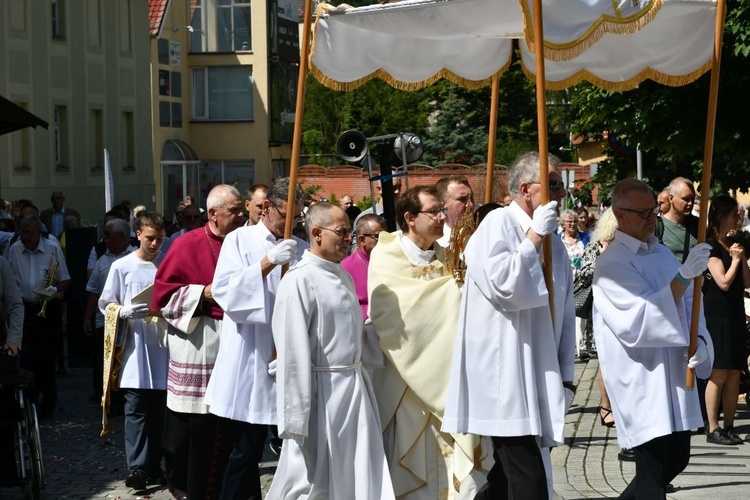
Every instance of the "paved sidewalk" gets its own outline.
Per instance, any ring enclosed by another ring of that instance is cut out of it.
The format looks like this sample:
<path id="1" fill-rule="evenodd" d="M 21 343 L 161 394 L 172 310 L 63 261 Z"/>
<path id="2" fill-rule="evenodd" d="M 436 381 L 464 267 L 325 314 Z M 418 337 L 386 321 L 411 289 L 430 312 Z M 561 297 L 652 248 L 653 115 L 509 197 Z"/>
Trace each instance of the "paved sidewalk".
<path id="1" fill-rule="evenodd" d="M 99 436 L 101 425 L 101 409 L 97 404 L 89 401 L 91 390 L 91 368 L 68 368 L 68 375 L 58 379 L 59 403 L 55 418 L 39 422 L 44 459 L 46 486 L 40 497 L 45 500 L 60 499 L 130 499 L 147 498 L 161 500 L 173 498 L 164 487 L 153 487 L 143 492 L 136 492 L 124 485 L 127 471 L 122 434 L 123 416 L 111 419 L 112 432 L 103 438 Z M 264 491 L 268 489 L 276 466 L 275 457 L 266 446 L 261 472 Z M 0 499 L 11 499 L 22 498 L 20 488 L 2 488 L 0 492 Z"/>
<path id="2" fill-rule="evenodd" d="M 165 488 L 152 488 L 144 492 L 135 492 L 123 484 L 127 474 L 122 437 L 122 416 L 112 419 L 113 432 L 105 437 L 99 437 L 101 414 L 100 408 L 90 401 L 90 368 L 68 368 L 68 376 L 58 379 L 60 404 L 54 419 L 40 422 L 47 484 L 41 499 L 91 499 L 98 498 L 125 499 L 149 498 L 159 500 L 172 498 Z M 576 364 L 578 391 L 566 420 L 567 445 L 556 448 L 552 454 L 556 496 L 561 499 L 616 498 L 634 475 L 634 464 L 617 460 L 616 430 L 601 426 L 598 419 L 599 392 L 596 380 L 597 360 Z M 692 439 L 692 454 L 690 464 L 673 482 L 676 492 L 667 496 L 671 499 L 750 499 L 750 443 L 737 446 L 722 446 L 707 444 L 703 435 L 694 435 Z M 262 468 L 264 491 L 268 490 L 276 465 L 276 458 L 267 447 Z M 750 432 L 750 410 L 744 404 L 739 407 L 736 430 L 744 437 Z M 21 498 L 20 489 L 0 489 L 0 499 Z"/>
<path id="3" fill-rule="evenodd" d="M 592 498 L 616 498 L 634 476 L 635 464 L 631 462 L 620 462 L 617 457 L 619 450 L 616 438 L 616 428 L 610 429 L 601 425 L 599 419 L 600 394 L 596 376 L 598 361 L 594 359 L 588 362 L 576 362 L 576 374 L 578 389 L 566 419 L 567 445 L 553 449 L 554 484 L 557 497 L 566 500 Z M 737 431 L 747 441 L 744 445 L 728 446 L 708 444 L 704 434 L 694 434 L 691 441 L 691 457 L 689 465 L 672 483 L 676 489 L 674 493 L 668 494 L 669 499 L 750 499 L 750 444 L 748 434 L 750 430 L 750 411 L 747 404 L 740 404 L 734 426 Z"/>

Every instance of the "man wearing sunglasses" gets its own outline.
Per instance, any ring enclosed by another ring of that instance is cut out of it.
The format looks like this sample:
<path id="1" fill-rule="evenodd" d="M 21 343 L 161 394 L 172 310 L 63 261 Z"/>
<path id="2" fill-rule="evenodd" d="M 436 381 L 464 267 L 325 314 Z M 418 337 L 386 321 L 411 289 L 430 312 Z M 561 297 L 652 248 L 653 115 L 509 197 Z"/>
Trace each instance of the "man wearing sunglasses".
<path id="1" fill-rule="evenodd" d="M 690 431 L 703 425 L 697 391 L 685 388 L 686 368 L 695 369 L 695 374 L 704 379 L 710 375 L 713 361 L 712 343 L 701 312 L 699 316 L 697 351 L 688 359 L 689 334 L 694 290 L 692 280 L 706 271 L 711 247 L 705 243 L 695 245 L 681 265 L 653 233 L 659 207 L 650 188 L 641 181 L 631 178 L 619 182 L 612 192 L 612 209 L 619 223 L 614 239 L 597 260 L 592 286 L 594 295 L 593 315 L 594 331 L 601 361 L 601 371 L 617 424 L 618 445 L 635 451 L 636 474 L 619 499 L 666 498 L 666 486 L 687 466 L 690 456 Z"/>
<path id="2" fill-rule="evenodd" d="M 368 295 L 367 282 L 370 259 L 371 252 L 378 242 L 380 232 L 386 230 L 386 222 L 383 217 L 373 214 L 366 214 L 358 220 L 356 227 L 356 247 L 354 251 L 341 262 L 342 266 L 352 277 L 364 320 L 368 320 Z"/>
<path id="3" fill-rule="evenodd" d="M 274 349 L 271 328 L 275 299 L 283 265 L 296 262 L 309 244 L 298 238 L 283 239 L 285 222 L 288 212 L 300 214 L 305 195 L 299 185 L 291 186 L 288 178 L 279 178 L 270 188 L 262 207 L 264 215 L 256 226 L 244 226 L 226 236 L 219 255 L 212 286 L 213 297 L 224 312 L 219 348 L 215 367 L 208 385 L 205 398 L 211 413 L 220 417 L 220 421 L 226 424 L 235 438 L 223 480 L 221 498 L 261 499 L 260 479 L 258 465 L 261 458 L 268 425 L 276 424 L 275 378 L 269 371 L 269 365 L 274 359 Z M 287 200 L 290 189 L 294 192 L 295 205 L 287 206 Z"/>
<path id="4" fill-rule="evenodd" d="M 394 488 L 397 497 L 406 499 L 456 497 L 459 489 L 463 498 L 470 498 L 481 478 L 480 466 L 474 463 L 474 452 L 479 444 L 478 437 L 470 435 L 451 435 L 440 431 L 450 362 L 457 323 L 461 292 L 458 284 L 444 265 L 445 251 L 436 241 L 442 236 L 447 211 L 434 186 L 417 186 L 406 191 L 397 201 L 396 222 L 403 229 L 394 233 L 381 233 L 378 244 L 372 251 L 368 278 L 370 316 L 387 361 L 383 369 L 377 371 L 374 384 L 379 407 Z M 420 471 L 409 465 L 416 463 L 431 464 Z"/>
<path id="5" fill-rule="evenodd" d="M 563 443 L 564 418 L 574 390 L 575 317 L 572 272 L 565 246 L 559 238 L 551 236 L 553 300 L 552 311 L 544 276 L 542 241 L 557 229 L 557 209 L 565 194 L 557 157 L 549 157 L 549 202 L 543 205 L 538 153 L 527 153 L 518 157 L 508 172 L 508 188 L 514 200 L 506 208 L 490 212 L 472 236 L 464 251 L 467 269 L 454 348 L 443 431 L 491 436 L 495 463 L 475 499 L 515 498 L 546 499 L 551 495 L 551 465 L 548 448 Z"/>

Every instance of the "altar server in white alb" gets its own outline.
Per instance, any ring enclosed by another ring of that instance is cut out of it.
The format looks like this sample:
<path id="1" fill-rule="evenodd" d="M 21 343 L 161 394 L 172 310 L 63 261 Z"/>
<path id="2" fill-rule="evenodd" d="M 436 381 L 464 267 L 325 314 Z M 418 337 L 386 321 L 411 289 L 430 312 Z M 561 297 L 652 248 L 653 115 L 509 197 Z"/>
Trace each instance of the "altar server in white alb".
<path id="1" fill-rule="evenodd" d="M 682 265 L 653 234 L 658 208 L 651 190 L 643 181 L 627 178 L 617 184 L 612 195 L 612 206 L 619 228 L 613 241 L 597 260 L 593 282 L 593 313 L 594 329 L 604 382 L 611 401 L 617 427 L 618 445 L 635 450 L 636 474 L 619 499 L 666 498 L 665 487 L 687 466 L 690 456 L 690 430 L 703 426 L 697 390 L 686 390 L 686 367 L 694 368 L 700 378 L 710 377 L 713 360 L 713 344 L 704 323 L 704 314 L 699 313 L 697 352 L 688 361 L 689 328 L 694 290 L 692 280 L 706 270 L 711 247 L 704 243 L 695 245 Z"/>
<path id="2" fill-rule="evenodd" d="M 150 297 L 133 303 L 133 298 L 145 289 L 153 285 L 157 269 L 163 256 L 159 251 L 163 243 L 165 234 L 165 221 L 159 213 L 147 213 L 135 220 L 135 229 L 140 245 L 136 251 L 113 262 L 97 305 L 109 322 L 112 314 L 117 314 L 121 322 L 118 331 L 118 343 L 125 342 L 119 385 L 125 400 L 124 438 L 126 458 L 129 472 L 125 482 L 127 486 L 139 490 L 145 489 L 148 485 L 159 484 L 165 479 L 161 469 L 162 443 L 166 405 L 168 350 L 164 343 L 165 329 L 159 327 L 160 323 L 148 319 Z M 120 308 L 108 308 L 112 303 Z"/>
<path id="3" fill-rule="evenodd" d="M 509 188 L 513 201 L 507 208 L 491 212 L 482 222 L 467 244 L 464 254 L 467 270 L 460 311 L 447 400 L 442 431 L 492 436 L 495 464 L 488 474 L 488 482 L 477 494 L 476 499 L 545 499 L 549 496 L 547 478 L 552 472 L 545 469 L 543 448 L 563 443 L 564 416 L 572 394 L 575 339 L 575 315 L 573 297 L 573 279 L 567 253 L 559 238 L 551 238 L 554 294 L 554 315 L 550 310 L 549 298 L 543 273 L 542 256 L 542 239 L 557 228 L 557 205 L 565 193 L 556 158 L 550 158 L 549 173 L 550 202 L 543 205 L 539 180 L 539 157 L 537 153 L 527 153 L 516 160 L 509 172 Z"/>
<path id="4" fill-rule="evenodd" d="M 378 500 L 395 498 L 386 461 L 375 399 L 370 379 L 362 367 L 363 318 L 351 276 L 339 265 L 350 247 L 352 231 L 347 215 L 340 207 L 321 202 L 308 210 L 306 222 L 311 248 L 280 282 L 273 321 L 273 335 L 278 353 L 277 375 L 278 426 L 280 435 L 285 441 L 268 499 Z"/>
<path id="5" fill-rule="evenodd" d="M 258 463 L 261 459 L 268 425 L 276 423 L 275 378 L 268 373 L 274 354 L 271 326 L 277 289 L 281 276 L 281 265 L 298 260 L 307 243 L 297 238 L 283 239 L 286 214 L 290 210 L 295 214 L 300 214 L 305 194 L 299 185 L 291 186 L 295 194 L 294 206 L 286 206 L 290 185 L 288 178 L 280 178 L 272 185 L 263 204 L 262 218 L 257 225 L 242 227 L 226 236 L 222 246 L 213 280 L 212 290 L 214 299 L 225 312 L 216 364 L 207 388 L 205 399 L 211 413 L 217 415 L 230 426 L 234 441 L 222 484 L 221 499 L 262 499 Z"/>

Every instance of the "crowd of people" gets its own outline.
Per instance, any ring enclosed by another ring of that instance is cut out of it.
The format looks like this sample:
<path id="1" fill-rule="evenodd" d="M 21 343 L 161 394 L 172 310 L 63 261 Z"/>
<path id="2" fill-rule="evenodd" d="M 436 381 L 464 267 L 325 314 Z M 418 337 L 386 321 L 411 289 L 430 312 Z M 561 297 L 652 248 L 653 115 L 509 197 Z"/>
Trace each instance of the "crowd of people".
<path id="1" fill-rule="evenodd" d="M 601 425 L 616 426 L 622 456 L 636 462 L 636 475 L 620 498 L 664 498 L 671 480 L 686 467 L 690 454 L 690 431 L 703 426 L 710 444 L 742 444 L 733 427 L 741 369 L 748 367 L 743 291 L 750 286 L 750 270 L 741 238 L 742 208 L 729 195 L 710 199 L 707 243 L 698 244 L 693 183 L 678 177 L 657 197 L 644 182 L 626 178 L 614 187 L 609 208 L 595 221 L 585 208 L 559 210 L 567 194 L 556 157 L 548 158 L 548 201 L 543 203 L 539 155 L 520 155 L 508 171 L 508 197 L 500 204 L 477 206 L 468 179 L 457 174 L 395 194 L 395 231 L 388 232 L 381 198 L 361 212 L 348 194 L 337 204 L 307 201 L 302 189 L 285 178 L 251 187 L 246 196 L 230 185 L 214 186 L 202 211 L 187 199 L 177 207 L 173 222 L 142 207 L 116 206 L 103 218 L 103 237 L 90 251 L 81 321 L 93 351 L 92 398 L 103 406 L 102 433 L 110 431 L 109 415 L 122 408 L 128 486 L 138 490 L 165 483 L 175 498 L 261 499 L 259 463 L 268 437 L 281 455 L 267 498 L 386 499 L 544 499 L 553 497 L 550 449 L 564 442 L 564 419 L 575 392 L 575 357 L 600 357 Z M 55 381 L 65 293 L 71 282 L 65 256 L 66 229 L 80 225 L 80 216 L 56 191 L 51 209 L 40 212 L 29 200 L 17 204 L 17 234 L 0 232 L 5 251 L 0 263 L 7 330 L 5 345 L 38 380 L 31 399 L 39 405 L 41 418 L 53 418 L 57 400 Z M 696 348 L 689 353 L 693 279 L 704 276 Z M 694 392 L 684 386 L 688 368 L 704 380 Z M 285 238 L 286 218 L 294 218 L 294 235 Z"/>

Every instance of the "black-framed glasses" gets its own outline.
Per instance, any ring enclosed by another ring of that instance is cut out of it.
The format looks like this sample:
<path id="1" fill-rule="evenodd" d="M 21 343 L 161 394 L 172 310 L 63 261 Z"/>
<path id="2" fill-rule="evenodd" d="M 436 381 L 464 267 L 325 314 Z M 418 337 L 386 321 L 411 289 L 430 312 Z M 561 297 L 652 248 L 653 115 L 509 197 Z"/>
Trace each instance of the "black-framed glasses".
<path id="1" fill-rule="evenodd" d="M 634 213 L 639 215 L 642 219 L 646 219 L 652 215 L 657 216 L 660 212 L 660 205 L 658 204 L 652 208 L 641 211 L 622 207 L 620 207 L 622 210 Z"/>
<path id="2" fill-rule="evenodd" d="M 378 239 L 379 241 L 379 233 L 362 233 L 361 236 L 368 237 L 369 237 L 377 241 Z"/>
<path id="3" fill-rule="evenodd" d="M 333 229 L 320 226 L 320 229 L 326 230 L 335 233 L 338 237 L 343 238 L 347 237 L 352 235 L 353 231 L 353 229 L 351 228 L 347 228 L 341 227 Z"/>
<path id="4" fill-rule="evenodd" d="M 268 200 L 270 205 L 275 209 L 281 218 L 285 220 L 286 218 L 286 214 L 282 213 L 274 203 L 270 200 Z M 303 215 L 297 215 L 299 216 L 295 216 L 293 220 L 294 220 L 295 224 L 298 223 L 303 222 L 305 218 Z"/>
<path id="5" fill-rule="evenodd" d="M 565 185 L 563 181 L 551 180 L 548 182 L 549 190 L 553 192 L 561 190 L 565 188 Z M 539 182 L 529 182 L 529 184 L 542 184 Z"/>
<path id="6" fill-rule="evenodd" d="M 427 215 L 433 218 L 437 218 L 441 215 L 446 216 L 448 212 L 448 208 L 446 207 L 441 207 L 443 208 L 439 208 L 431 210 L 420 210 L 418 213 L 428 214 Z"/>

